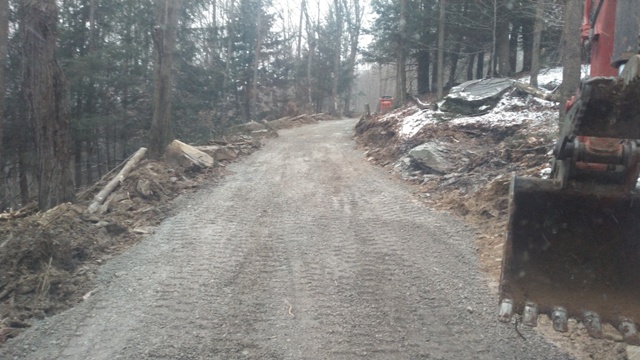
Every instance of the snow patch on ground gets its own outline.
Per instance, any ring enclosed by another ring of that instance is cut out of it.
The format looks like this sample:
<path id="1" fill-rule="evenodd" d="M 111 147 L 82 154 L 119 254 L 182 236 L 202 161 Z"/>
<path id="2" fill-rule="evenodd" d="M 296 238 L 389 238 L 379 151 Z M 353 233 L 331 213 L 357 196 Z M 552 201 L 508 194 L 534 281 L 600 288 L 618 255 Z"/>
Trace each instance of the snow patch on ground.
<path id="1" fill-rule="evenodd" d="M 447 121 L 453 125 L 467 125 L 481 123 L 489 127 L 498 126 L 504 126 L 520 124 L 526 121 L 531 121 L 542 124 L 557 117 L 557 106 L 552 102 L 538 99 L 530 96 L 524 97 L 515 96 L 507 94 L 500 101 L 494 109 L 485 114 L 477 116 L 468 116 L 458 117 L 451 120 L 443 120 L 447 117 L 453 116 L 452 114 L 428 109 L 420 110 L 416 106 L 412 106 L 401 111 L 393 112 L 379 119 L 379 121 L 391 121 L 399 123 L 399 136 L 406 139 L 411 138 L 427 125 L 442 121 Z"/>
<path id="2" fill-rule="evenodd" d="M 491 126 L 500 126 L 520 124 L 526 121 L 544 122 L 557 116 L 556 105 L 552 102 L 542 100 L 529 96 L 525 98 L 507 95 L 502 98 L 498 104 L 493 110 L 486 114 L 478 116 L 461 117 L 451 120 L 451 124 L 458 125 L 466 125 L 480 123 Z"/>
<path id="3" fill-rule="evenodd" d="M 417 134 L 426 124 L 433 123 L 435 122 L 434 117 L 435 111 L 428 109 L 420 110 L 412 115 L 406 117 L 402 119 L 402 123 L 400 129 L 400 136 L 404 138 L 410 138 Z"/>
<path id="4" fill-rule="evenodd" d="M 558 87 L 561 85 L 563 78 L 563 67 L 557 67 L 553 68 L 549 68 L 543 69 L 539 72 L 538 79 L 538 86 L 544 89 L 553 89 Z M 582 65 L 581 72 L 581 78 L 584 78 L 589 75 L 590 71 L 590 65 Z M 519 81 L 517 82 L 530 84 L 530 76 L 526 76 L 517 80 Z"/>
<path id="5" fill-rule="evenodd" d="M 479 116 L 464 116 L 446 120 L 455 115 L 437 110 L 419 109 L 416 105 L 393 111 L 379 118 L 378 121 L 391 121 L 399 124 L 399 136 L 405 139 L 411 138 L 427 125 L 442 121 L 447 121 L 453 125 L 466 125 L 480 123 L 490 126 L 504 126 L 520 124 L 526 121 L 542 124 L 557 118 L 557 104 L 529 96 L 525 97 L 514 96 L 512 92 L 504 95 L 496 107 L 487 113 Z M 540 86 L 544 92 L 557 87 L 562 83 L 563 67 L 542 70 L 537 78 Z M 590 65 L 582 65 L 582 77 L 589 75 Z M 526 76 L 517 81 L 525 83 L 530 82 L 530 77 Z"/>

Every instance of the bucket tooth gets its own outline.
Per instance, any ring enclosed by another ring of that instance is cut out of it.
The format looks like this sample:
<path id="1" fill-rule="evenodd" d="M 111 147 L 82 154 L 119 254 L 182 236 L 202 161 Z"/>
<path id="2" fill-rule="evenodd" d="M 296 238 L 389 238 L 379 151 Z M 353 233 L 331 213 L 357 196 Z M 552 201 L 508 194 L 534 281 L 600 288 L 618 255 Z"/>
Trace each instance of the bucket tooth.
<path id="1" fill-rule="evenodd" d="M 603 336 L 602 326 L 600 318 L 598 314 L 594 312 L 588 311 L 583 314 L 583 323 L 587 331 L 590 336 L 597 339 L 601 339 Z"/>
<path id="2" fill-rule="evenodd" d="M 503 299 L 500 305 L 499 312 L 499 320 L 506 323 L 510 322 L 511 319 L 513 314 L 513 303 L 511 299 Z"/>
<path id="3" fill-rule="evenodd" d="M 633 321 L 627 319 L 623 319 L 619 325 L 618 329 L 622 334 L 625 342 L 629 344 L 636 345 L 640 345 L 640 338 L 636 327 Z"/>
<path id="4" fill-rule="evenodd" d="M 561 332 L 568 332 L 568 314 L 566 309 L 562 307 L 555 307 L 551 314 L 551 318 L 553 325 L 554 330 Z"/>
<path id="5" fill-rule="evenodd" d="M 531 302 L 527 302 L 525 305 L 523 313 L 523 324 L 532 327 L 537 327 L 538 311 L 536 304 Z"/>

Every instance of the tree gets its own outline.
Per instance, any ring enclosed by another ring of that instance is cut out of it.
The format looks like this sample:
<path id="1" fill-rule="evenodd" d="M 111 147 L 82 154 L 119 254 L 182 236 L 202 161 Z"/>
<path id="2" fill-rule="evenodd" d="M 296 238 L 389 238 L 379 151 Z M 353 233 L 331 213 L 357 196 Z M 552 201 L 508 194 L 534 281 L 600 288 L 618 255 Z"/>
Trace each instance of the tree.
<path id="1" fill-rule="evenodd" d="M 564 104 L 576 91 L 579 85 L 580 80 L 581 62 L 581 55 L 582 47 L 580 35 L 580 28 L 582 20 L 583 8 L 583 0 L 565 0 L 565 10 L 564 8 L 565 19 L 562 36 L 562 49 L 563 81 L 560 90 L 560 104 Z M 564 117 L 564 106 L 560 106 L 560 116 Z"/>
<path id="2" fill-rule="evenodd" d="M 0 0 L 0 169 L 4 169 L 4 159 L 2 155 L 3 139 L 5 119 L 5 108 L 6 78 L 5 74 L 7 65 L 9 26 L 9 0 Z"/>
<path id="3" fill-rule="evenodd" d="M 439 100 L 443 98 L 444 78 L 444 51 L 445 31 L 446 9 L 446 0 L 439 0 L 439 16 L 438 39 L 438 53 L 437 88 L 437 97 Z"/>
<path id="4" fill-rule="evenodd" d="M 338 85 L 340 81 L 341 69 L 341 44 L 343 24 L 343 11 L 341 3 L 339 0 L 334 0 L 335 27 L 334 44 L 334 54 L 332 74 L 331 100 L 330 113 L 335 116 L 339 116 L 338 95 Z"/>
<path id="5" fill-rule="evenodd" d="M 156 25 L 153 30 L 154 54 L 154 81 L 153 114 L 149 152 L 151 158 L 160 158 L 164 152 L 164 148 L 170 143 L 172 99 L 172 67 L 177 33 L 178 21 L 182 0 L 156 0 Z"/>
<path id="6" fill-rule="evenodd" d="M 396 87 L 394 105 L 396 108 L 404 105 L 406 93 L 406 53 L 407 29 L 407 0 L 400 0 L 400 6 L 398 30 L 398 36 L 396 62 Z"/>
<path id="7" fill-rule="evenodd" d="M 263 37 L 262 21 L 262 17 L 260 12 L 258 12 L 257 17 L 257 22 L 255 31 L 256 35 L 253 63 L 253 71 L 251 83 L 250 115 L 251 120 L 257 120 L 258 92 L 258 72 L 259 68 Z"/>
<path id="8" fill-rule="evenodd" d="M 364 9 L 360 7 L 359 0 L 353 0 L 351 6 L 348 6 L 347 1 L 345 0 L 344 8 L 346 9 L 350 49 L 349 50 L 348 66 L 346 80 L 346 84 L 344 106 L 344 110 L 349 113 L 351 112 L 351 105 L 353 86 L 355 79 L 356 58 L 358 51 L 359 38 L 362 22 L 362 14 Z"/>
<path id="9" fill-rule="evenodd" d="M 537 79 L 540 69 L 540 49 L 542 32 L 544 23 L 543 16 L 544 10 L 545 0 L 536 0 L 536 5 L 534 25 L 534 29 L 532 49 L 532 60 L 530 80 L 530 85 L 534 87 L 538 87 L 538 79 Z"/>
<path id="10" fill-rule="evenodd" d="M 20 29 L 22 48 L 22 88 L 26 109 L 26 116 L 34 133 L 37 160 L 38 202 L 40 209 L 47 210 L 63 202 L 72 201 L 75 195 L 70 165 L 70 123 L 68 83 L 56 59 L 56 44 L 58 9 L 55 0 L 23 0 L 20 7 Z"/>

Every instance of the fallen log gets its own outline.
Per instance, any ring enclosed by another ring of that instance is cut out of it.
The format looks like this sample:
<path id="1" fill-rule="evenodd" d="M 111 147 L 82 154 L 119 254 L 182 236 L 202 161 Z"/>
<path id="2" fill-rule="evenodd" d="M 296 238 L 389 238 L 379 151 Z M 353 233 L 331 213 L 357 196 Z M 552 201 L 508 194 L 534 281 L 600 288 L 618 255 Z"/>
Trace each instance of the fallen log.
<path id="1" fill-rule="evenodd" d="M 119 185 L 123 182 L 126 177 L 137 164 L 145 155 L 147 151 L 147 148 L 142 147 L 128 160 L 120 172 L 94 197 L 94 201 L 90 204 L 87 210 L 89 214 L 95 213 L 98 209 L 104 202 L 107 198 L 115 189 Z"/>
<path id="2" fill-rule="evenodd" d="M 536 88 L 524 83 L 515 82 L 514 86 L 518 89 L 528 94 L 533 96 L 547 101 L 556 102 L 556 103 L 560 102 L 560 97 L 555 94 L 548 94 Z"/>
<path id="3" fill-rule="evenodd" d="M 11 210 L 10 212 L 0 214 L 0 221 L 10 220 L 19 218 L 23 218 L 28 216 L 34 213 L 38 210 L 37 206 L 34 202 L 16 211 Z"/>

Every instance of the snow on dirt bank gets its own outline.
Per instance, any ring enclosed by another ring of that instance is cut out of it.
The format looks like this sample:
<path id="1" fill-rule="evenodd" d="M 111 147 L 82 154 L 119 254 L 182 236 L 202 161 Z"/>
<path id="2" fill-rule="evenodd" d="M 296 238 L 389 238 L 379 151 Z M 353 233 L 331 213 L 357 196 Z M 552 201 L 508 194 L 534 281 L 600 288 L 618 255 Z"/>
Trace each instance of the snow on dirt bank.
<path id="1" fill-rule="evenodd" d="M 426 109 L 422 110 L 414 105 L 397 112 L 388 114 L 379 118 L 379 121 L 387 121 L 398 122 L 398 130 L 401 137 L 405 139 L 411 139 L 427 125 L 445 121 L 452 125 L 463 125 L 482 124 L 489 127 L 515 125 L 531 121 L 541 124 L 547 123 L 549 119 L 557 115 L 557 105 L 553 102 L 537 99 L 530 96 L 519 96 L 513 91 L 503 97 L 495 108 L 487 113 L 476 116 L 467 116 L 455 117 L 454 115 L 437 110 Z"/>
<path id="2" fill-rule="evenodd" d="M 482 124 L 489 127 L 499 126 L 498 127 L 521 124 L 526 121 L 540 124 L 546 124 L 548 120 L 557 116 L 557 104 L 520 93 L 517 89 L 512 89 L 504 95 L 495 108 L 483 114 L 474 116 L 459 116 L 438 110 L 428 109 L 421 109 L 414 105 L 380 116 L 377 120 L 383 122 L 389 121 L 398 123 L 398 131 L 400 136 L 405 139 L 411 139 L 423 129 L 425 125 L 432 124 L 445 121 L 452 125 L 465 125 Z M 558 87 L 562 81 L 562 67 L 541 70 L 538 80 L 539 86 L 543 89 L 552 90 Z M 517 80 L 526 84 L 530 81 L 530 77 L 527 76 Z M 582 72 L 585 76 L 589 71 L 589 66 L 583 66 Z"/>

